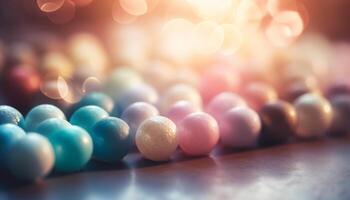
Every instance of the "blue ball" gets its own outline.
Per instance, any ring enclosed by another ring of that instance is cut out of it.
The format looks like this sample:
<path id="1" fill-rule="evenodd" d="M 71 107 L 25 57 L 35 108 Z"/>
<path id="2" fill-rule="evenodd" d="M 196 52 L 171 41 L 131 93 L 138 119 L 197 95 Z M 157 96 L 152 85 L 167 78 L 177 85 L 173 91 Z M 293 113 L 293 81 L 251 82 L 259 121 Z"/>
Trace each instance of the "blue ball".
<path id="1" fill-rule="evenodd" d="M 39 105 L 30 110 L 25 119 L 25 129 L 28 131 L 34 131 L 36 128 L 38 124 L 47 119 L 53 118 L 57 118 L 65 120 L 66 118 L 64 114 L 60 109 L 55 106 L 48 104 L 41 104 L 43 105 Z"/>
<path id="2" fill-rule="evenodd" d="M 0 125 L 0 168 L 4 168 L 6 165 L 6 158 L 8 154 L 8 150 L 11 144 L 13 143 L 25 135 L 25 134 L 24 130 L 16 125 L 12 124 L 2 124 L 4 125 Z"/>
<path id="3" fill-rule="evenodd" d="M 21 127 L 24 127 L 24 119 L 22 115 L 19 111 L 12 107 L 4 105 L 3 105 L 1 106 L 0 107 L 0 124 L 12 123 L 13 124 L 17 125 Z"/>
<path id="4" fill-rule="evenodd" d="M 53 133 L 49 135 L 49 139 L 53 147 L 55 155 L 55 162 L 54 166 L 57 171 L 64 172 L 72 172 L 77 171 L 83 168 L 90 159 L 93 151 L 93 143 L 91 138 L 89 134 L 83 129 L 79 127 L 75 126 L 71 126 L 69 127 L 60 129 Z"/>
<path id="5" fill-rule="evenodd" d="M 53 149 L 49 141 L 43 136 L 39 134 L 35 133 L 29 133 L 16 141 L 10 146 L 7 161 L 8 166 L 13 175 L 14 175 L 18 178 L 32 181 L 43 177 L 47 175 L 51 170 L 53 166 L 55 157 Z"/>
<path id="6" fill-rule="evenodd" d="M 129 151 L 131 147 L 131 138 L 129 132 L 129 126 L 122 120 L 118 118 L 112 117 L 102 119 L 93 126 L 93 130 L 91 135 L 93 139 L 94 146 L 93 157 L 97 160 L 107 162 L 115 162 L 121 160 Z"/>
<path id="7" fill-rule="evenodd" d="M 73 112 L 82 107 L 92 105 L 98 106 L 104 109 L 105 111 L 110 112 L 112 111 L 114 106 L 114 102 L 112 98 L 107 95 L 103 93 L 97 92 L 93 92 L 86 95 L 77 103 L 72 107 L 72 112 Z"/>
<path id="8" fill-rule="evenodd" d="M 36 132 L 44 136 L 49 137 L 49 135 L 60 129 L 70 127 L 71 124 L 65 120 L 57 118 L 50 118 L 40 123 L 36 128 L 35 132 Z"/>
<path id="9" fill-rule="evenodd" d="M 73 125 L 79 126 L 83 128 L 90 133 L 91 133 L 92 127 L 94 124 L 100 120 L 109 116 L 107 112 L 101 108 L 97 106 L 85 106 L 81 108 L 74 112 L 70 119 L 70 123 Z"/>

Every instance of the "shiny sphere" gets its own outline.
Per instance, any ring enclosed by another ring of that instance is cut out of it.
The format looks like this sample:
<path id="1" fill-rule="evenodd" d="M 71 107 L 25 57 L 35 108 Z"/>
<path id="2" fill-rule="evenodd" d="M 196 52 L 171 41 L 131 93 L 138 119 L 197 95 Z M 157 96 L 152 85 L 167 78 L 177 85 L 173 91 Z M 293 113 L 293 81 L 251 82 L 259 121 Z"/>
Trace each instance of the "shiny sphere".
<path id="1" fill-rule="evenodd" d="M 238 95 L 234 93 L 228 92 L 223 92 L 213 98 L 208 104 L 206 108 L 206 111 L 211 115 L 218 121 L 220 121 L 220 118 L 229 110 L 235 107 L 242 106 L 246 106 L 246 104 L 244 100 Z"/>
<path id="2" fill-rule="evenodd" d="M 135 140 L 138 149 L 144 157 L 150 160 L 157 161 L 164 161 L 169 160 L 171 156 L 177 148 L 178 144 L 178 140 L 176 132 L 176 125 L 169 119 L 165 117 L 160 116 L 156 116 L 148 119 L 142 123 L 137 131 Z"/>
<path id="3" fill-rule="evenodd" d="M 89 134 L 83 129 L 79 127 L 75 126 L 71 126 L 69 127 L 60 129 L 55 132 L 48 137 L 53 147 L 55 155 L 55 162 L 54 166 L 57 171 L 64 172 L 73 172 L 82 169 L 85 165 L 90 159 L 92 155 L 93 149 L 93 143 L 91 138 Z"/>
<path id="4" fill-rule="evenodd" d="M 157 103 L 158 99 L 158 95 L 155 89 L 152 87 L 148 85 L 142 84 L 143 85 L 139 85 L 127 90 L 121 94 L 119 98 L 116 99 L 116 106 L 113 112 L 113 116 L 120 116 L 125 109 L 130 105 L 137 102 L 143 102 L 148 103 L 154 105 Z"/>
<path id="5" fill-rule="evenodd" d="M 0 124 L 12 123 L 13 124 L 17 125 L 21 127 L 24 127 L 24 119 L 22 115 L 19 111 L 12 107 L 4 105 L 3 105 L 1 106 L 0 107 Z"/>
<path id="6" fill-rule="evenodd" d="M 36 128 L 38 124 L 47 119 L 53 118 L 57 118 L 65 120 L 66 118 L 64 114 L 60 109 L 55 106 L 48 104 L 41 104 L 43 105 L 39 105 L 30 110 L 25 119 L 25 129 L 28 131 L 34 131 Z"/>
<path id="7" fill-rule="evenodd" d="M 256 111 L 259 111 L 262 106 L 269 102 L 275 101 L 278 98 L 277 93 L 274 89 L 274 88 L 267 84 L 260 82 L 256 82 L 248 85 L 245 89 L 244 93 L 244 97 L 250 107 Z"/>
<path id="8" fill-rule="evenodd" d="M 54 164 L 55 157 L 54 152 L 52 146 L 48 140 L 43 136 L 39 134 L 35 133 L 29 133 L 16 141 L 10 146 L 8 155 L 7 160 L 8 166 L 13 175 L 14 175 L 18 178 L 32 181 L 43 177 L 47 175 L 51 170 Z"/>
<path id="9" fill-rule="evenodd" d="M 345 135 L 349 133 L 350 133 L 350 122 L 349 124 L 350 116 L 350 95 L 339 95 L 332 98 L 331 101 L 332 109 L 333 107 L 334 116 L 331 127 L 329 133 L 330 135 L 334 136 L 338 136 Z"/>
<path id="10" fill-rule="evenodd" d="M 74 105 L 73 104 L 72 110 L 73 112 L 82 107 L 92 105 L 98 106 L 110 113 L 113 109 L 114 107 L 114 103 L 112 98 L 107 95 L 103 93 L 97 92 L 93 92 L 85 95 L 79 102 Z"/>
<path id="11" fill-rule="evenodd" d="M 287 102 L 280 100 L 281 101 L 276 101 L 268 103 L 262 107 L 259 113 L 262 123 L 262 130 L 259 139 L 259 144 L 264 146 L 280 144 L 288 142 L 291 137 L 295 134 L 295 132 L 297 121 L 297 116 L 296 111 L 292 105 Z"/>
<path id="12" fill-rule="evenodd" d="M 143 122 L 149 118 L 159 115 L 159 113 L 157 109 L 152 105 L 147 103 L 142 102 L 138 102 L 132 104 L 126 108 L 121 116 L 122 119 L 129 125 L 130 129 L 130 133 L 132 144 L 135 144 L 135 136 L 137 131 L 139 127 Z"/>
<path id="13" fill-rule="evenodd" d="M 183 100 L 190 102 L 190 103 L 199 108 L 203 107 L 202 106 L 202 100 L 200 95 L 198 91 L 193 87 L 188 85 L 182 84 L 176 84 L 165 91 L 165 92 L 161 97 L 159 104 L 159 108 L 161 113 L 166 113 L 171 106 L 178 101 Z"/>
<path id="14" fill-rule="evenodd" d="M 120 161 L 123 157 L 127 155 L 131 147 L 131 138 L 129 132 L 129 125 L 122 120 L 118 118 L 112 117 L 108 117 L 99 121 L 93 126 L 93 130 L 91 134 L 93 141 L 94 147 L 93 151 L 93 155 L 94 159 L 101 161 L 108 162 L 113 162 Z"/>
<path id="15" fill-rule="evenodd" d="M 178 129 L 179 145 L 183 152 L 188 155 L 195 156 L 208 155 L 211 151 L 219 141 L 219 128 L 217 123 L 215 119 L 209 115 L 205 113 L 201 112 L 197 112 L 189 115 L 184 118 L 180 123 Z"/>
<path id="16" fill-rule="evenodd" d="M 6 158 L 8 154 L 8 150 L 11 144 L 19 139 L 25 135 L 25 134 L 24 130 L 16 125 L 12 124 L 4 124 L 0 125 L 0 168 L 4 168 L 2 167 L 6 166 Z"/>
<path id="17" fill-rule="evenodd" d="M 323 135 L 327 130 L 330 126 L 332 121 L 332 109 L 330 103 L 326 99 L 321 96 L 316 94 L 309 93 L 303 95 L 296 100 L 294 104 L 296 111 L 298 120 L 297 125 L 296 134 L 301 138 L 308 138 L 319 137 Z"/>
<path id="18" fill-rule="evenodd" d="M 259 116 L 255 111 L 247 107 L 237 107 L 231 109 L 225 113 L 219 123 L 220 129 L 220 140 L 223 145 L 228 147 L 239 148 L 248 148 L 256 146 L 261 127 L 261 124 Z"/>
<path id="19" fill-rule="evenodd" d="M 83 128 L 90 133 L 91 133 L 93 125 L 100 120 L 109 116 L 107 112 L 101 108 L 97 106 L 86 106 L 82 107 L 73 113 L 70 119 L 70 123 L 73 125 L 79 126 Z"/>
<path id="20" fill-rule="evenodd" d="M 35 130 L 35 132 L 47 137 L 52 134 L 56 131 L 60 129 L 70 127 L 70 123 L 65 120 L 57 118 L 52 118 L 45 120 L 39 124 L 38 125 Z"/>
<path id="21" fill-rule="evenodd" d="M 180 121 L 182 120 L 188 115 L 195 112 L 199 112 L 201 110 L 197 107 L 192 105 L 190 102 L 186 101 L 178 101 L 171 106 L 165 116 L 172 120 L 176 125 L 179 125 Z"/>

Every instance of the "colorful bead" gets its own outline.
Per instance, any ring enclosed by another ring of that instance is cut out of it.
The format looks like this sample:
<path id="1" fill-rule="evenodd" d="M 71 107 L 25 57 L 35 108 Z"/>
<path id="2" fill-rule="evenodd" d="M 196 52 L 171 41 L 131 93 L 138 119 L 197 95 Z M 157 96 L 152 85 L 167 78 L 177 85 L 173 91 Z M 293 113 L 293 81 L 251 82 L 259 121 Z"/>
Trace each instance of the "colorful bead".
<path id="1" fill-rule="evenodd" d="M 141 124 L 142 123 L 149 118 L 159 115 L 159 113 L 157 109 L 152 105 L 147 103 L 142 102 L 138 102 L 132 104 L 125 109 L 121 117 L 129 126 L 130 128 L 130 133 L 132 144 L 135 144 L 135 136 L 138 129 Z"/>
<path id="2" fill-rule="evenodd" d="M 123 92 L 117 100 L 116 98 L 116 106 L 113 112 L 113 116 L 120 116 L 125 109 L 130 105 L 137 102 L 143 102 L 148 103 L 154 105 L 157 103 L 158 99 L 158 95 L 155 89 L 149 85 L 143 84 L 142 85 L 136 86 Z"/>
<path id="3" fill-rule="evenodd" d="M 329 134 L 333 136 L 338 136 L 345 135 L 349 133 L 350 133 L 350 122 L 349 124 L 350 116 L 350 95 L 339 95 L 332 98 L 331 101 L 332 109 L 333 107 L 334 116 L 331 127 L 329 131 Z"/>
<path id="4" fill-rule="evenodd" d="M 237 148 L 248 148 L 256 146 L 261 127 L 261 124 L 259 116 L 255 111 L 247 107 L 243 106 L 244 107 L 239 107 L 233 108 L 226 112 L 219 122 L 220 132 L 220 140 L 223 145 L 228 147 Z"/>
<path id="5" fill-rule="evenodd" d="M 54 166 L 57 171 L 64 172 L 73 172 L 82 169 L 85 165 L 90 159 L 93 151 L 93 143 L 91 138 L 89 134 L 83 129 L 79 127 L 75 126 L 71 126 L 69 127 L 60 129 L 49 135 L 49 139 L 53 147 L 55 155 L 55 162 Z"/>
<path id="6" fill-rule="evenodd" d="M 296 111 L 298 120 L 297 125 L 296 133 L 298 137 L 305 138 L 321 137 L 327 130 L 330 126 L 332 121 L 332 109 L 330 103 L 326 99 L 321 96 L 316 94 L 309 93 L 303 95 L 296 100 L 294 104 Z"/>
<path id="7" fill-rule="evenodd" d="M 246 105 L 245 101 L 241 97 L 234 93 L 228 92 L 224 92 L 214 97 L 209 103 L 206 108 L 206 111 L 218 121 L 220 121 L 220 119 L 225 113 L 227 111 L 235 107 L 240 106 L 246 106 Z"/>
<path id="8" fill-rule="evenodd" d="M 9 151 L 7 162 L 9 168 L 13 175 L 14 175 L 18 178 L 32 181 L 43 177 L 47 175 L 51 170 L 54 164 L 54 160 L 55 158 L 53 149 L 49 141 L 43 136 L 39 134 L 35 133 L 29 133 L 16 141 L 10 146 Z"/>
<path id="9" fill-rule="evenodd" d="M 107 95 L 103 93 L 97 92 L 93 92 L 84 96 L 79 102 L 74 105 L 73 106 L 71 110 L 73 112 L 82 107 L 92 105 L 98 106 L 110 113 L 113 109 L 114 107 L 114 103 L 112 98 Z"/>
<path id="10" fill-rule="evenodd" d="M 180 121 L 182 120 L 188 115 L 195 112 L 199 112 L 200 110 L 199 108 L 191 104 L 190 102 L 186 101 L 178 101 L 171 106 L 165 116 L 172 120 L 176 125 L 179 125 Z"/>
<path id="11" fill-rule="evenodd" d="M 35 132 L 36 132 L 44 136 L 48 137 L 56 131 L 60 129 L 70 127 L 70 123 L 65 120 L 57 118 L 51 118 L 42 122 L 36 127 Z"/>
<path id="12" fill-rule="evenodd" d="M 270 85 L 260 82 L 255 82 L 250 84 L 249 84 L 246 88 L 244 92 L 244 97 L 250 107 L 256 111 L 259 111 L 262 106 L 269 102 L 271 102 L 277 100 L 277 92 Z"/>
<path id="13" fill-rule="evenodd" d="M 136 134 L 136 138 L 135 139 L 137 147 L 141 154 L 146 158 L 150 160 L 157 161 L 164 161 L 169 160 L 171 156 L 177 148 L 178 144 L 178 140 L 176 132 L 176 125 L 169 119 L 165 117 L 159 116 L 154 117 L 150 118 L 143 122 L 139 128 Z"/>
<path id="14" fill-rule="evenodd" d="M 292 105 L 284 101 L 277 101 L 271 102 L 263 106 L 259 112 L 262 123 L 262 130 L 259 139 L 259 144 L 263 146 L 268 145 L 273 145 L 280 144 L 288 142 L 291 137 L 295 134 L 295 130 L 297 121 L 297 116 L 296 111 Z"/>
<path id="15" fill-rule="evenodd" d="M 11 144 L 25 135 L 25 134 L 24 130 L 16 125 L 12 124 L 4 124 L 0 125 L 0 168 L 2 168 L 6 166 L 6 158 L 8 154 L 8 150 Z"/>
<path id="16" fill-rule="evenodd" d="M 24 119 L 22 115 L 19 111 L 12 107 L 4 105 L 3 105 L 1 106 L 0 107 L 0 124 L 12 123 L 13 124 L 17 125 L 21 127 L 24 127 Z"/>
<path id="17" fill-rule="evenodd" d="M 57 118 L 65 120 L 66 118 L 64 114 L 60 109 L 55 106 L 48 104 L 43 104 L 35 107 L 28 113 L 25 119 L 25 129 L 28 131 L 34 131 L 36 128 L 38 124 L 47 119 L 53 118 Z"/>
<path id="18" fill-rule="evenodd" d="M 193 156 L 198 156 L 205 155 L 209 154 L 211 150 L 215 147 L 219 140 L 219 130 L 218 125 L 215 119 L 209 115 L 205 113 L 201 112 L 197 112 L 189 115 L 184 118 L 180 123 L 178 129 L 179 145 L 182 150 L 187 154 Z"/>
<path id="19" fill-rule="evenodd" d="M 118 118 L 112 117 L 107 117 L 97 122 L 93 127 L 91 135 L 94 144 L 93 155 L 94 159 L 101 161 L 108 162 L 113 162 L 120 161 L 123 157 L 127 155 L 131 147 L 131 138 L 129 132 L 129 125 L 122 120 Z"/>
<path id="20" fill-rule="evenodd" d="M 201 97 L 199 93 L 196 89 L 191 86 L 183 84 L 176 84 L 168 89 L 162 96 L 159 103 L 159 108 L 161 113 L 166 113 L 171 106 L 178 101 L 183 100 L 190 102 L 192 104 L 197 107 L 201 108 L 202 106 L 202 101 Z"/>
<path id="21" fill-rule="evenodd" d="M 70 123 L 73 125 L 79 126 L 83 128 L 90 133 L 91 133 L 93 125 L 100 120 L 109 116 L 107 112 L 101 108 L 97 106 L 84 106 L 74 112 L 70 119 Z"/>

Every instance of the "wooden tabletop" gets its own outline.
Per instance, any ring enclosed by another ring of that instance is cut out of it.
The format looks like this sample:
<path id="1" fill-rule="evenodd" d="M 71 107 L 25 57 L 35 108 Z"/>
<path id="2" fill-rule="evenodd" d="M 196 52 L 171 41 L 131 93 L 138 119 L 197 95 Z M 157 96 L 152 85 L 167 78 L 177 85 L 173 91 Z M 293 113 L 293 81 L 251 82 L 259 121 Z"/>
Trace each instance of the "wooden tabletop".
<path id="1" fill-rule="evenodd" d="M 156 163 L 142 159 L 137 152 L 128 155 L 123 163 L 108 165 L 92 162 L 81 172 L 66 175 L 54 174 L 42 181 L 34 184 L 20 183 L 4 172 L 0 175 L 0 200 L 32 199 L 73 200 L 84 199 L 90 200 L 105 199 L 140 199 L 144 200 L 163 199 L 175 200 L 198 199 L 242 199 L 247 200 L 280 199 L 287 200 L 292 199 L 299 200 L 303 199 L 332 200 L 342 199 L 346 200 L 350 199 L 350 139 L 331 139 L 298 143 L 246 151 L 229 151 L 217 148 L 210 157 L 193 158 L 189 159 L 184 157 L 179 153 L 175 154 L 174 162 Z"/>

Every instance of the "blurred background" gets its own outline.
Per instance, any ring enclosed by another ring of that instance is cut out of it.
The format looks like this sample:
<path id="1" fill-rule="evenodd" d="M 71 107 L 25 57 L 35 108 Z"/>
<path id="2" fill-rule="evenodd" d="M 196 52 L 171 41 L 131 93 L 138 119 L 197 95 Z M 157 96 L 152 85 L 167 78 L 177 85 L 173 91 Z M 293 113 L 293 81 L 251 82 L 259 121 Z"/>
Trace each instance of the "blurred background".
<path id="1" fill-rule="evenodd" d="M 62 108 L 76 102 L 89 90 L 103 90 L 115 99 L 119 98 L 114 85 L 108 84 L 115 69 L 131 69 L 147 83 L 155 87 L 160 94 L 173 84 L 179 82 L 189 84 L 199 89 L 205 102 L 220 92 L 228 90 L 239 93 L 245 83 L 255 81 L 264 81 L 276 89 L 280 98 L 292 101 L 281 86 L 297 81 L 292 87 L 299 95 L 311 90 L 325 91 L 327 86 L 336 81 L 347 80 L 350 46 L 347 42 L 350 38 L 349 1 L 342 0 L 199 0 L 28 0 L 0 1 L 0 63 L 1 77 L 0 103 L 8 103 L 25 112 L 32 106 L 44 102 L 50 102 L 56 104 Z M 225 86 L 220 85 L 210 95 L 204 94 L 206 85 L 226 79 Z M 128 74 L 123 81 L 131 79 Z M 346 81 L 345 85 L 350 87 L 350 83 Z M 21 95 L 26 101 L 21 100 Z"/>

